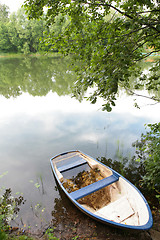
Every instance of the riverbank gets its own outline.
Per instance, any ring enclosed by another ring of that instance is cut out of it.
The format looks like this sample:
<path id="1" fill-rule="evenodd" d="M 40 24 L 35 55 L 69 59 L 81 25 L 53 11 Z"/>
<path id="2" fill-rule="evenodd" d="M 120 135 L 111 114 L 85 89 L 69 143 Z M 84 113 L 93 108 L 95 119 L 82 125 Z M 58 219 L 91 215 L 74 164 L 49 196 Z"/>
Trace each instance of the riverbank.
<path id="1" fill-rule="evenodd" d="M 124 240 L 138 240 L 136 239 L 143 240 L 160 240 L 160 210 L 156 209 L 152 211 L 154 222 L 153 227 L 149 231 L 133 232 L 128 230 L 118 229 L 105 225 L 93 220 L 82 213 L 73 206 L 71 214 L 68 214 L 66 218 L 60 223 L 60 219 L 52 222 L 45 231 L 40 231 L 40 230 L 35 233 L 29 231 L 25 232 L 21 231 L 17 229 L 10 234 L 10 236 L 17 237 L 17 239 L 40 240 L 52 240 L 50 239 L 59 240 L 57 239 L 64 240 L 69 240 L 73 239 L 82 240 Z"/>
<path id="2" fill-rule="evenodd" d="M 34 57 L 45 57 L 43 56 L 52 57 L 60 57 L 63 55 L 57 52 L 49 53 L 45 52 L 41 52 L 39 53 L 32 53 L 28 54 L 18 53 L 0 53 L 0 58 L 19 58 Z"/>
<path id="3" fill-rule="evenodd" d="M 53 210 L 52 214 L 53 218 L 51 222 L 47 224 L 45 229 L 38 229 L 31 228 L 27 230 L 23 229 L 13 228 L 10 232 L 9 237 L 17 237 L 14 239 L 24 240 L 22 239 L 35 240 L 52 240 L 50 239 L 59 240 L 70 240 L 74 239 L 81 240 L 125 240 L 160 240 L 160 208 L 154 207 L 150 204 L 152 212 L 153 218 L 153 226 L 150 230 L 146 231 L 135 231 L 120 229 L 108 226 L 99 222 L 94 220 L 83 213 L 79 210 L 70 202 L 66 196 L 62 194 L 62 197 L 65 197 L 65 201 L 59 201 L 57 207 L 58 211 Z M 20 238 L 18 237 L 23 237 L 25 238 Z"/>
<path id="4" fill-rule="evenodd" d="M 143 232 L 133 232 L 128 230 L 120 229 L 113 228 L 95 221 L 85 215 L 79 211 L 74 211 L 73 209 L 72 213 L 64 223 L 63 221 L 63 228 L 61 223 L 54 229 L 54 236 L 62 240 L 68 239 L 75 239 L 73 238 L 88 240 L 86 239 L 103 240 L 115 240 L 113 239 L 120 240 L 131 240 L 129 239 L 136 240 L 137 238 L 140 240 L 158 240 L 160 236 L 160 213 L 158 209 L 153 212 L 154 224 L 151 230 Z M 154 237 L 157 236 L 159 237 Z"/>

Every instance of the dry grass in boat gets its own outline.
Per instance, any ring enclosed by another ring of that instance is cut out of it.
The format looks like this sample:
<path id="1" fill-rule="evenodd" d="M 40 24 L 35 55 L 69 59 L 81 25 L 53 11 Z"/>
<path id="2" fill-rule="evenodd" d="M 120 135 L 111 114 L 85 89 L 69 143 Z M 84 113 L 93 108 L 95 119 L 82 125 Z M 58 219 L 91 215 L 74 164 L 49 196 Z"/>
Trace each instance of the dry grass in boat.
<path id="1" fill-rule="evenodd" d="M 99 169 L 90 169 L 89 171 L 85 171 L 78 173 L 76 177 L 72 177 L 71 179 L 65 179 L 63 183 L 63 185 L 68 192 L 70 193 L 75 191 L 79 189 L 89 185 L 102 179 L 103 179 L 102 175 L 100 173 Z M 106 187 L 93 193 L 78 200 L 79 203 L 81 204 L 85 204 L 95 209 L 96 210 L 103 207 L 104 206 L 110 202 L 110 192 L 109 187 Z"/>

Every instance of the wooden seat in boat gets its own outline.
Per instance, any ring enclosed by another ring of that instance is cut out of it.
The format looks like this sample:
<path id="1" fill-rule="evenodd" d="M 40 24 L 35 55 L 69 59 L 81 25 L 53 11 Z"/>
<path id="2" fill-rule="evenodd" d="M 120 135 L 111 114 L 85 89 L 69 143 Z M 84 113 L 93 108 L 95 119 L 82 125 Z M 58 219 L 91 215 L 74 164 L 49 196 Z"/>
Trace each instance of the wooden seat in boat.
<path id="1" fill-rule="evenodd" d="M 70 193 L 70 195 L 73 199 L 77 200 L 86 196 L 103 188 L 119 180 L 119 175 L 114 172 L 112 172 L 114 173 L 110 176 L 98 181 L 93 183 L 78 190 Z"/>
<path id="2" fill-rule="evenodd" d="M 77 156 L 74 162 L 70 163 L 66 165 L 61 166 L 63 167 L 58 167 L 58 171 L 61 172 L 61 173 L 77 167 L 82 165 L 87 164 L 87 161 L 84 159 L 78 156 Z"/>
<path id="3" fill-rule="evenodd" d="M 128 200 L 126 196 L 124 196 L 117 200 L 113 202 L 112 202 L 106 206 L 96 211 L 95 214 L 101 217 L 106 218 L 106 216 L 108 217 L 110 221 L 116 221 L 114 222 L 124 223 L 125 225 L 125 220 L 126 220 L 134 215 L 135 213 Z"/>

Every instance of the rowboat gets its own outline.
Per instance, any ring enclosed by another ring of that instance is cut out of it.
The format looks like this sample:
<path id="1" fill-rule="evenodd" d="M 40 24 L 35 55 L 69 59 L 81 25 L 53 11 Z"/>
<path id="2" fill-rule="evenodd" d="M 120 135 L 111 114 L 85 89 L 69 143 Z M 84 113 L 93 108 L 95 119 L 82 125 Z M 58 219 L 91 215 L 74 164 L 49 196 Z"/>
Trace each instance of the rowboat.
<path id="1" fill-rule="evenodd" d="M 60 154 L 50 159 L 52 170 L 60 186 L 69 199 L 83 212 L 89 216 L 103 223 L 121 228 L 137 230 L 147 230 L 152 227 L 153 221 L 150 208 L 146 200 L 140 191 L 130 182 L 117 172 L 81 151 L 75 150 L 76 151 L 71 151 Z"/>

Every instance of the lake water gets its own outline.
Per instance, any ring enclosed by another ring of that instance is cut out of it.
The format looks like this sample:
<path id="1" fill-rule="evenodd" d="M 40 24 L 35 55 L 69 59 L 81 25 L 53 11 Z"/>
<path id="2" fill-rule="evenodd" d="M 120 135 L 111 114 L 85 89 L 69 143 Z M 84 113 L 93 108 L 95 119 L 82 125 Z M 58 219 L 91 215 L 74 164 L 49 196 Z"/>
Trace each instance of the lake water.
<path id="1" fill-rule="evenodd" d="M 23 195 L 27 201 L 21 210 L 19 217 L 14 223 L 19 222 L 20 226 L 44 227 L 52 219 L 59 218 L 58 211 L 62 214 L 63 205 L 67 198 L 62 199 L 56 185 L 50 166 L 50 158 L 58 154 L 66 151 L 78 149 L 96 158 L 106 157 L 107 158 L 117 159 L 118 154 L 130 158 L 134 154 L 133 142 L 140 138 L 141 133 L 145 131 L 144 124 L 157 122 L 160 120 L 159 109 L 159 105 L 149 105 L 154 102 L 142 98 L 137 100 L 142 109 L 138 109 L 133 106 L 134 102 L 134 98 L 121 93 L 116 105 L 111 113 L 101 111 L 102 99 L 92 106 L 88 101 L 77 102 L 79 101 L 71 97 L 71 89 L 77 76 L 71 72 L 69 61 L 61 58 L 45 57 L 31 58 L 0 58 L 0 165 L 0 175 L 5 174 L 0 180 L 0 187 L 11 188 L 14 195 L 18 192 Z M 61 211 L 56 207 L 60 205 Z"/>

